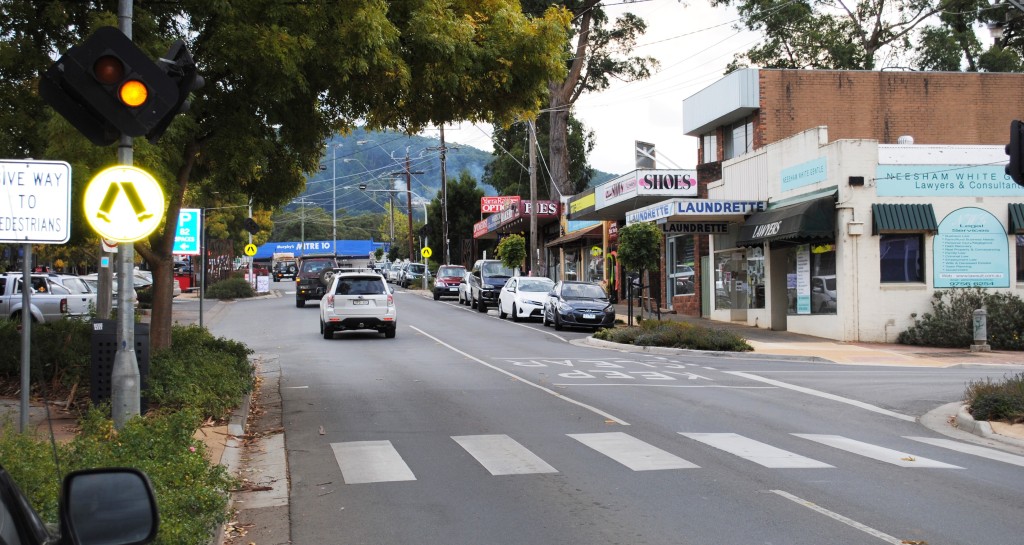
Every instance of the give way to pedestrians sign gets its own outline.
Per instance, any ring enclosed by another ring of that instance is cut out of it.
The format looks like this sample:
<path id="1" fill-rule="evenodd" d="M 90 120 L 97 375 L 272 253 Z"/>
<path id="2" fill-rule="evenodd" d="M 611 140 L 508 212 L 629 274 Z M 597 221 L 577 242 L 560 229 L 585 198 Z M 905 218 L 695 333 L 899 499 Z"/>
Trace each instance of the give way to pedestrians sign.
<path id="1" fill-rule="evenodd" d="M 71 183 L 71 169 L 69 163 L 54 161 L 13 160 L 0 160 L 0 243 L 66 244 L 70 238 Z"/>

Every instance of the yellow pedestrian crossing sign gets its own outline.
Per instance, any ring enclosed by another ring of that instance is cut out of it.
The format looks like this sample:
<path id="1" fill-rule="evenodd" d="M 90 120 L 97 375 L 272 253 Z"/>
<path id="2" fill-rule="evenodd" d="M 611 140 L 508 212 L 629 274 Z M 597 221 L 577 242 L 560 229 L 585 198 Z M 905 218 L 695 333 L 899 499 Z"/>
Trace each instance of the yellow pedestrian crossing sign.
<path id="1" fill-rule="evenodd" d="M 424 258 L 430 258 L 432 254 L 432 251 L 430 247 L 423 247 L 421 250 L 421 256 Z"/>
<path id="2" fill-rule="evenodd" d="M 93 178 L 86 187 L 84 198 L 85 215 L 88 222 L 102 238 L 119 242 L 134 242 L 151 234 L 163 222 L 165 201 L 163 191 L 159 184 L 150 174 L 139 168 L 123 165 L 119 165 L 102 171 Z"/>
<path id="3" fill-rule="evenodd" d="M 244 248 L 244 253 L 248 256 L 254 256 L 257 252 L 257 248 L 255 244 L 249 243 Z"/>

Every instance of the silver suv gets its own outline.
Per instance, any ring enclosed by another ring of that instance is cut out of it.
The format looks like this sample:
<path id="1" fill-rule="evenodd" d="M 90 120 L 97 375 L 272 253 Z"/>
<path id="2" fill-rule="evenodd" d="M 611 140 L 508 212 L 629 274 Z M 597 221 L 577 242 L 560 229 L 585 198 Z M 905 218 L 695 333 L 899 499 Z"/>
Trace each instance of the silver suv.
<path id="1" fill-rule="evenodd" d="M 339 272 L 333 276 L 332 281 L 325 295 L 320 301 L 320 331 L 325 339 L 332 339 L 335 332 L 346 330 L 375 330 L 381 333 L 387 338 L 395 338 L 397 328 L 397 310 L 391 289 L 380 275 L 371 271 L 369 272 Z"/>

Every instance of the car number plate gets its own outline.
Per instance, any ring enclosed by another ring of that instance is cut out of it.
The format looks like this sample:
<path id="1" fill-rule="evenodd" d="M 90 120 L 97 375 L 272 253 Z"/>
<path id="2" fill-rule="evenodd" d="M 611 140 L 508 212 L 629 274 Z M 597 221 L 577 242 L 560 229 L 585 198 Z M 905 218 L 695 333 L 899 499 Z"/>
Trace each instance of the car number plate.
<path id="1" fill-rule="evenodd" d="M 454 292 L 458 291 L 458 288 L 456 287 L 450 287 L 449 286 L 448 291 Z"/>
<path id="2" fill-rule="evenodd" d="M 596 317 L 596 315 L 591 313 L 585 313 L 583 314 L 582 315 L 583 319 L 595 319 Z"/>
<path id="3" fill-rule="evenodd" d="M 355 300 L 351 303 L 353 303 L 353 305 L 368 305 L 370 301 L 366 300 Z"/>

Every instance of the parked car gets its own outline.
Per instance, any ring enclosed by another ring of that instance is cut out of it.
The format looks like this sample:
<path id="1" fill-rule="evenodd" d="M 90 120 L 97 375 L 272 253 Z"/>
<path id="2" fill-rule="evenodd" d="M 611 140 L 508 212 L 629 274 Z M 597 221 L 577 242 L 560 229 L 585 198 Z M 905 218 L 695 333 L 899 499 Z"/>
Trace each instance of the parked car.
<path id="1" fill-rule="evenodd" d="M 336 331 L 369 329 L 379 331 L 387 338 L 395 338 L 397 329 L 397 310 L 391 289 L 379 274 L 369 270 L 365 272 L 340 272 L 334 275 L 327 294 L 320 300 L 320 331 L 325 339 L 331 339 Z"/>
<path id="2" fill-rule="evenodd" d="M 326 292 L 334 276 L 334 269 L 339 265 L 335 255 L 309 255 L 299 257 L 297 262 L 298 272 L 296 278 L 296 306 L 300 308 L 304 307 L 307 300 L 320 300 Z"/>
<path id="3" fill-rule="evenodd" d="M 280 282 L 287 278 L 295 281 L 298 269 L 296 260 L 278 260 L 272 264 L 272 274 L 275 281 Z"/>
<path id="4" fill-rule="evenodd" d="M 443 265 L 439 266 L 433 282 L 433 298 L 436 302 L 440 297 L 459 296 L 459 285 L 466 275 L 466 268 L 460 265 Z"/>
<path id="5" fill-rule="evenodd" d="M 389 283 L 398 284 L 400 280 L 403 269 L 408 266 L 409 262 L 404 262 L 400 263 L 393 263 L 389 270 L 386 278 Z"/>
<path id="6" fill-rule="evenodd" d="M 536 317 L 541 317 L 543 311 L 544 301 L 555 284 L 553 280 L 543 277 L 526 277 L 518 276 L 509 279 L 499 293 L 498 304 L 499 317 L 503 319 L 511 314 L 513 321 L 519 321 Z"/>
<path id="7" fill-rule="evenodd" d="M 499 260 L 477 260 L 473 267 L 469 278 L 470 296 L 470 306 L 475 308 L 482 313 L 486 312 L 488 305 L 497 304 L 499 291 L 511 277 L 515 275 L 516 271 L 507 267 Z"/>
<path id="8" fill-rule="evenodd" d="M 422 284 L 424 276 L 426 276 L 429 282 L 430 274 L 425 265 L 421 263 L 408 263 L 402 270 L 399 284 L 403 287 L 408 288 L 411 286 L 418 286 Z"/>
<path id="9" fill-rule="evenodd" d="M 153 488 L 145 474 L 138 470 L 126 468 L 108 468 L 81 470 L 70 473 L 64 478 L 58 507 L 59 533 L 44 522 L 21 491 L 9 473 L 0 465 L 0 543 L 8 545 L 106 545 L 121 544 L 144 545 L 156 539 L 159 522 L 158 510 Z"/>
<path id="10" fill-rule="evenodd" d="M 471 273 L 467 271 L 460 280 L 458 287 L 458 301 L 460 305 L 470 305 L 470 287 L 469 280 Z"/>
<path id="11" fill-rule="evenodd" d="M 561 330 L 566 326 L 591 328 L 595 331 L 602 327 L 613 327 L 615 322 L 615 308 L 610 302 L 603 287 L 595 283 L 587 282 L 563 281 L 555 284 L 544 303 L 542 318 L 543 326 L 553 323 L 556 330 Z"/>
<path id="12" fill-rule="evenodd" d="M 30 313 L 34 322 L 43 323 L 53 322 L 65 317 L 87 318 L 90 314 L 90 300 L 95 306 L 95 295 L 83 294 L 75 294 L 48 273 L 30 275 Z M 22 290 L 23 278 L 21 273 L 0 273 L 0 317 L 20 320 L 22 316 Z"/>

